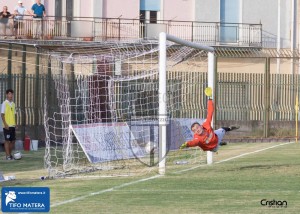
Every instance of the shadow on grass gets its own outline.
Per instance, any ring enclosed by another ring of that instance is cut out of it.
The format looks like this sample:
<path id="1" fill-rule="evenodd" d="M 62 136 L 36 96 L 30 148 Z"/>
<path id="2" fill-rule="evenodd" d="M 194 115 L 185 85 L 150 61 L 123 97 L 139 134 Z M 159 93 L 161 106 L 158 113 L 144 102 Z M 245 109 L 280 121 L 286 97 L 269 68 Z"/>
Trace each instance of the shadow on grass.
<path id="1" fill-rule="evenodd" d="M 251 165 L 247 166 L 239 167 L 239 170 L 243 170 L 256 169 L 269 169 L 276 168 L 285 167 L 289 167 L 289 165 Z"/>
<path id="2" fill-rule="evenodd" d="M 16 180 L 12 180 L 8 181 L 0 182 L 0 187 L 9 186 L 36 186 L 37 184 L 37 182 L 41 182 L 41 180 L 39 179 L 19 179 L 17 178 Z"/>

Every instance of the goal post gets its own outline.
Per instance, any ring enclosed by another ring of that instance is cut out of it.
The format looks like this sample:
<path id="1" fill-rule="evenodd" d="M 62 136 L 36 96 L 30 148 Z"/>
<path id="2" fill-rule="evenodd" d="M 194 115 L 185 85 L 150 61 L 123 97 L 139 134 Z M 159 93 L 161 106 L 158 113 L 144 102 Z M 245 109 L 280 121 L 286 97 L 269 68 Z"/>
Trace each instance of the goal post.
<path id="1" fill-rule="evenodd" d="M 159 36 L 159 143 L 160 147 L 159 156 L 159 174 L 163 175 L 164 173 L 165 175 L 166 161 L 167 137 L 166 121 L 167 119 L 167 105 L 166 101 L 167 95 L 167 67 L 166 60 L 167 56 L 166 49 L 166 45 L 167 38 L 166 34 L 162 32 Z"/>
<path id="2" fill-rule="evenodd" d="M 212 97 L 214 100 L 215 96 L 214 96 L 215 94 L 216 87 L 215 84 L 215 73 L 216 65 L 215 56 L 213 52 L 214 51 L 212 51 L 208 53 L 208 86 L 212 88 L 213 90 Z M 213 163 L 213 152 L 209 151 L 207 153 L 207 164 L 209 164 L 209 165 Z M 211 125 L 214 129 L 214 120 L 212 120 Z"/>
<path id="3" fill-rule="evenodd" d="M 181 144 L 193 138 L 193 134 L 189 126 L 195 122 L 202 123 L 207 114 L 206 110 L 207 98 L 204 93 L 204 89 L 208 86 L 214 87 L 214 48 L 183 40 L 161 32 L 159 40 L 115 41 L 96 43 L 87 48 L 85 43 L 74 46 L 67 46 L 55 52 L 49 52 L 51 75 L 51 82 L 57 94 L 50 100 L 45 93 L 45 128 L 46 136 L 45 165 L 51 177 L 72 176 L 80 174 L 87 176 L 107 176 L 134 175 L 147 172 L 155 172 L 163 175 L 168 170 L 189 167 L 193 165 L 212 163 L 212 157 L 198 148 L 179 149 Z"/>
<path id="4" fill-rule="evenodd" d="M 159 163 L 159 174 L 165 174 L 166 163 L 165 158 L 166 158 L 167 136 L 166 122 L 167 118 L 167 89 L 166 91 L 167 85 L 167 67 L 166 60 L 167 56 L 166 51 L 166 44 L 167 40 L 171 41 L 175 43 L 197 49 L 205 50 L 208 51 L 208 86 L 215 89 L 214 82 L 215 84 L 215 63 L 214 48 L 187 41 L 165 33 L 164 31 L 159 34 L 159 123 L 160 135 L 159 139 L 161 148 L 159 158 L 160 162 Z M 207 164 L 212 164 L 213 160 L 213 153 L 209 151 L 207 153 Z M 214 89 L 212 97 L 214 97 Z M 212 119 L 212 127 L 214 125 Z"/>

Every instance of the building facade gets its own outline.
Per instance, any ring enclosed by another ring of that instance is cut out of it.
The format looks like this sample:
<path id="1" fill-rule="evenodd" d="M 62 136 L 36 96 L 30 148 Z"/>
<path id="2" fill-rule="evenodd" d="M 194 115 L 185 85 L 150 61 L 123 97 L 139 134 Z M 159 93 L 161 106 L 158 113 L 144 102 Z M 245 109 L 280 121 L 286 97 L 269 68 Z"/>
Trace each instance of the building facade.
<path id="1" fill-rule="evenodd" d="M 165 26 L 158 27 L 158 31 L 163 30 L 180 37 L 184 39 L 205 43 L 207 45 L 252 46 L 258 46 L 270 48 L 283 48 L 294 49 L 299 47 L 299 40 L 300 34 L 298 33 L 299 25 L 299 6 L 300 0 L 197 0 L 41 0 L 46 8 L 47 16 L 52 17 L 88 17 L 110 19 L 124 19 L 141 20 L 141 24 L 160 24 Z M 2 0 L 0 7 L 7 5 L 11 13 L 17 4 L 17 0 Z M 23 5 L 29 10 L 35 2 L 35 0 L 23 0 Z M 135 33 L 134 36 L 137 35 L 144 37 L 148 35 L 141 33 Z M 138 26 L 144 31 L 147 26 Z M 151 30 L 156 26 L 151 25 Z M 131 27 L 125 30 L 130 31 Z M 59 32 L 65 32 L 64 29 Z M 138 31 L 134 29 L 131 31 Z"/>
<path id="2" fill-rule="evenodd" d="M 256 24 L 260 23 L 263 27 L 262 34 L 262 42 L 264 47 L 275 48 L 277 47 L 277 43 L 280 42 L 280 48 L 290 48 L 291 46 L 292 34 L 293 26 L 297 20 L 293 14 L 293 3 L 295 8 L 297 1 L 293 0 L 263 0 L 265 1 L 257 0 L 197 0 L 195 6 L 195 21 L 208 22 L 233 23 L 231 24 L 225 24 L 221 32 L 221 33 L 225 40 L 238 41 L 243 36 L 239 30 L 239 24 L 246 23 Z M 280 40 L 278 40 L 278 26 L 280 29 Z M 278 24 L 278 20 L 280 20 L 280 24 Z"/>

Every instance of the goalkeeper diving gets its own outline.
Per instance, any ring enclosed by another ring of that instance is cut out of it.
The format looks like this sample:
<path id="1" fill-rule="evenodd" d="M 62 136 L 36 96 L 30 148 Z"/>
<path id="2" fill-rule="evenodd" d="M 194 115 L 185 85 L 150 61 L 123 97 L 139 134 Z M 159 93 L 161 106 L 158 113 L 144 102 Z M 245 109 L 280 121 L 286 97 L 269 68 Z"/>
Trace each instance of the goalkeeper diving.
<path id="1" fill-rule="evenodd" d="M 212 129 L 211 124 L 212 119 L 214 110 L 214 106 L 213 101 L 211 98 L 212 94 L 212 89 L 208 87 L 208 88 L 205 89 L 205 93 L 208 98 L 208 111 L 206 121 L 201 125 L 200 123 L 196 122 L 191 125 L 191 129 L 194 134 L 194 139 L 186 142 L 181 145 L 180 148 L 181 149 L 189 147 L 194 147 L 198 146 L 199 147 L 204 151 L 208 151 L 217 152 L 221 144 L 222 140 L 227 132 L 238 129 L 240 127 L 233 126 L 227 127 L 223 127 L 219 129 L 215 130 Z"/>

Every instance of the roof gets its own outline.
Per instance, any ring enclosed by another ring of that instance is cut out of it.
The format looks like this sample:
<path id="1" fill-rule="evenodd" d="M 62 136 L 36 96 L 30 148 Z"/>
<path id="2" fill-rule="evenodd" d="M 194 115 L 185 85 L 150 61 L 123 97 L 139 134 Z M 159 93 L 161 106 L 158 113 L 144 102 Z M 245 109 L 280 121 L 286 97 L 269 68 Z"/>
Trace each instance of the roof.
<path id="1" fill-rule="evenodd" d="M 230 58 L 287 58 L 291 59 L 292 58 L 297 58 L 297 60 L 300 56 L 298 50 L 293 51 L 286 49 L 281 49 L 278 51 L 274 48 L 254 48 L 244 47 L 246 48 L 239 47 L 235 48 L 231 47 L 216 47 L 215 50 L 215 56 L 219 57 Z"/>
<path id="2" fill-rule="evenodd" d="M 103 53 L 112 47 L 112 44 L 116 48 L 127 48 L 131 46 L 135 48 L 138 44 L 146 45 L 144 44 L 158 45 L 158 40 L 143 40 L 123 41 L 119 42 L 113 41 L 98 41 L 90 42 L 63 40 L 40 40 L 36 41 L 30 40 L 12 40 L 4 42 L 9 43 L 17 45 L 22 45 L 33 46 L 48 51 L 71 53 L 86 54 L 92 54 L 96 52 L 99 53 Z M 214 51 L 216 57 L 225 58 L 278 58 L 299 59 L 300 55 L 297 49 L 293 51 L 289 49 L 281 49 L 278 51 L 274 48 L 247 47 L 242 47 L 216 46 Z"/>

